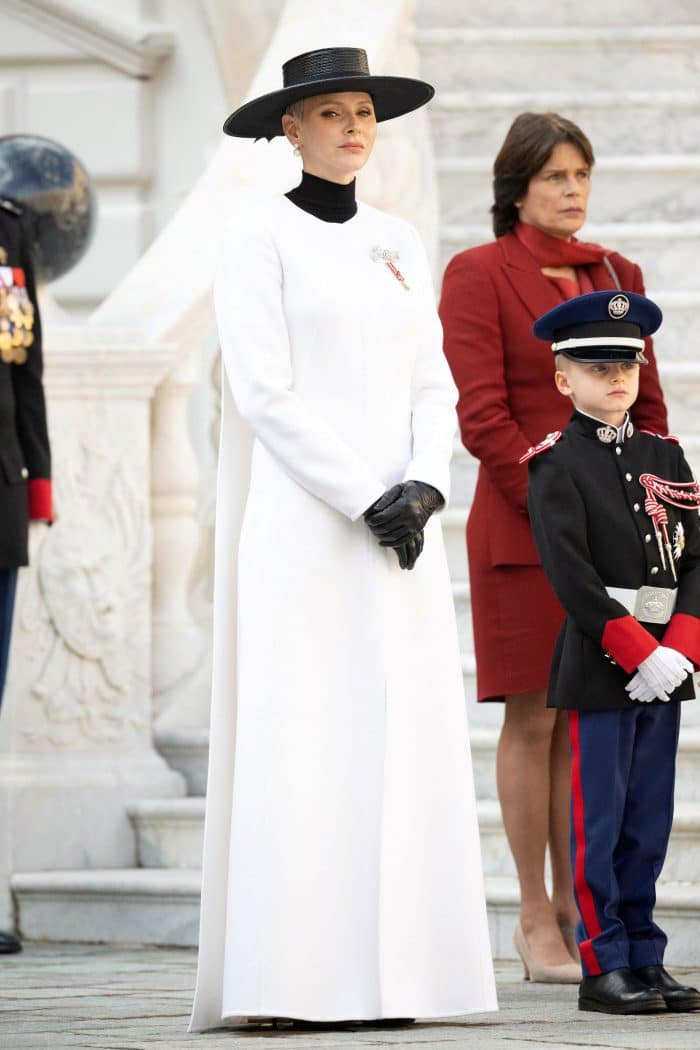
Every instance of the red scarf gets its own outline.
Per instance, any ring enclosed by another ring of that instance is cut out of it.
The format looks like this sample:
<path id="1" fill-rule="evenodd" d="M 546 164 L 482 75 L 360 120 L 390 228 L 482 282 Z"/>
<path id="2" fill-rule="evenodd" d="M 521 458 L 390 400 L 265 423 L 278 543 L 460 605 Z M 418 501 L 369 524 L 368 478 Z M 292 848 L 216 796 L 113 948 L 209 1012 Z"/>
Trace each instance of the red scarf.
<path id="1" fill-rule="evenodd" d="M 519 222 L 514 229 L 514 233 L 536 261 L 540 268 L 572 267 L 576 268 L 601 263 L 610 251 L 597 244 L 579 241 L 574 238 L 567 241 L 554 237 L 527 223 Z M 583 269 L 578 272 L 578 283 L 567 278 L 545 275 L 558 289 L 566 299 L 594 290 L 588 274 Z"/>

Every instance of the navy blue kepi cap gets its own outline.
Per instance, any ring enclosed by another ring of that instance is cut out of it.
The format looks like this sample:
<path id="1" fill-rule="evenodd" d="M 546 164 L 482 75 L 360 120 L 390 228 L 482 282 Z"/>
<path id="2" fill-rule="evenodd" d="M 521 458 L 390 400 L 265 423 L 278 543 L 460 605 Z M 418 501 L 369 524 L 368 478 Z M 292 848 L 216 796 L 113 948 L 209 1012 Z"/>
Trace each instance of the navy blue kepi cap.
<path id="1" fill-rule="evenodd" d="M 659 307 L 651 300 L 637 293 L 622 291 L 597 291 L 565 301 L 539 318 L 532 328 L 537 338 L 551 342 L 552 350 L 580 363 L 635 361 L 641 364 L 648 363 L 644 353 L 644 338 L 659 329 L 663 315 Z"/>

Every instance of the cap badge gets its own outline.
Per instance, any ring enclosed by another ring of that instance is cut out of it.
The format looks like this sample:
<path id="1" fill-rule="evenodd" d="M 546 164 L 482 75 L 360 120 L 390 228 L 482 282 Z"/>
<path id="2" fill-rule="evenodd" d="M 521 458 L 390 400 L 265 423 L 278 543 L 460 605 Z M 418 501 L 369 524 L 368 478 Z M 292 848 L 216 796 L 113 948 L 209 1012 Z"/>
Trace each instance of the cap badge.
<path id="1" fill-rule="evenodd" d="M 617 428 L 610 425 L 606 425 L 597 428 L 596 433 L 599 441 L 605 444 L 610 444 L 617 440 Z"/>
<path id="2" fill-rule="evenodd" d="M 630 307 L 630 302 L 627 296 L 623 294 L 617 294 L 609 301 L 608 308 L 608 312 L 611 318 L 618 320 L 623 318 L 628 314 Z"/>

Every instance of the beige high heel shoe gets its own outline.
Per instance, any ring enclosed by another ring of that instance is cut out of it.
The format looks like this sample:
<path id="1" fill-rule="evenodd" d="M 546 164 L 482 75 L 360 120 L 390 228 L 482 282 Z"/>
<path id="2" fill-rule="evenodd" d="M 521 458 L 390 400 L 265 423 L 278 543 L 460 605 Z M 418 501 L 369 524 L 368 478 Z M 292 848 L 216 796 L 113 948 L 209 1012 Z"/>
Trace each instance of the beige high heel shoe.
<path id="1" fill-rule="evenodd" d="M 568 951 L 574 960 L 579 960 L 579 955 L 578 946 L 576 938 L 576 928 L 575 924 L 569 923 L 559 923 L 559 927 L 565 944 Z"/>
<path id="2" fill-rule="evenodd" d="M 556 965 L 545 966 L 537 963 L 532 956 L 519 921 L 515 925 L 513 944 L 522 961 L 524 969 L 524 980 L 540 983 L 577 984 L 582 980 L 582 973 L 580 965 L 574 962 Z"/>

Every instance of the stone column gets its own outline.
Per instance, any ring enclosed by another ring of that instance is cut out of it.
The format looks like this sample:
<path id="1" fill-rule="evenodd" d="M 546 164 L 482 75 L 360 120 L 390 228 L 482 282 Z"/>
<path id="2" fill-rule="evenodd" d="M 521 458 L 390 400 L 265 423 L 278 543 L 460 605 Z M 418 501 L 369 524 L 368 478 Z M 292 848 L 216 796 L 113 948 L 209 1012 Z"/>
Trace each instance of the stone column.
<path id="1" fill-rule="evenodd" d="M 53 455 L 57 521 L 51 528 L 33 525 L 31 567 L 20 572 L 8 679 L 0 722 L 0 929 L 11 924 L 11 907 L 7 884 L 12 872 L 99 867 L 126 867 L 135 864 L 134 844 L 125 804 L 132 799 L 183 795 L 185 783 L 152 748 L 151 632 L 150 407 L 154 390 L 172 364 L 173 347 L 146 345 L 133 332 L 48 328 L 46 340 L 46 384 Z"/>
<path id="2" fill-rule="evenodd" d="M 178 364 L 159 387 L 155 395 L 152 428 L 152 520 L 154 537 L 153 585 L 153 663 L 154 716 L 159 727 L 204 727 L 208 725 L 209 685 L 207 673 L 202 674 L 206 646 L 201 627 L 194 620 L 190 606 L 190 589 L 200 541 L 200 527 L 197 509 L 199 466 L 188 433 L 188 404 L 191 393 L 199 383 L 201 354 L 198 340 L 194 339 L 185 353 L 178 356 Z"/>

